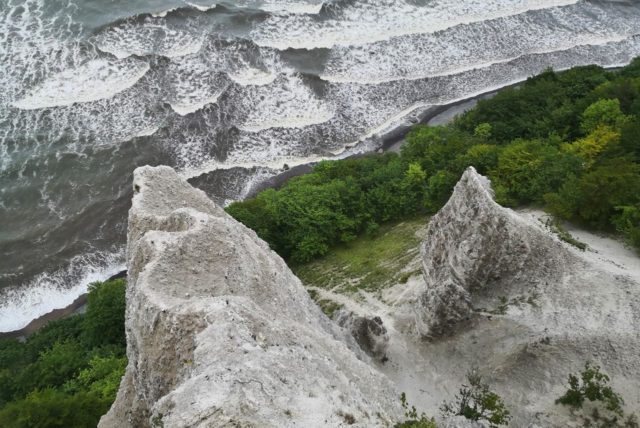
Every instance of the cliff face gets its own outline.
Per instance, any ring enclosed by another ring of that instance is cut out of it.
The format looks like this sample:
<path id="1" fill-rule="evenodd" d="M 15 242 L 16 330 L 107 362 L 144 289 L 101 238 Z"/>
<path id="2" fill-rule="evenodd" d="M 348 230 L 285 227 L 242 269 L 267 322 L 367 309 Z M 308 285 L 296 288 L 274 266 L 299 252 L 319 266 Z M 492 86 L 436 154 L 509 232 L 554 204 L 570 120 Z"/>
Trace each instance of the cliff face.
<path id="1" fill-rule="evenodd" d="M 566 389 L 567 374 L 582 369 L 586 360 L 599 364 L 612 378 L 613 387 L 624 395 L 629 412 L 640 407 L 640 273 L 628 275 L 620 267 L 564 244 L 536 221 L 495 204 L 489 182 L 472 168 L 466 171 L 445 207 L 431 219 L 421 250 L 423 276 L 388 289 L 392 305 L 369 294 L 367 304 L 355 304 L 358 314 L 345 312 L 339 320 L 351 335 L 325 317 L 284 262 L 263 241 L 166 167 L 136 169 L 133 204 L 129 217 L 127 314 L 126 321 L 129 364 L 113 407 L 101 420 L 100 427 L 184 427 L 389 426 L 402 419 L 398 390 L 406 392 L 410 403 L 435 416 L 443 400 L 451 400 L 470 368 L 475 367 L 504 399 L 513 416 L 512 427 L 562 427 L 575 418 L 553 403 Z M 444 427 L 474 426 L 467 421 L 456 418 L 438 421 Z M 358 344 L 377 360 L 389 362 L 376 366 L 388 376 L 382 375 Z"/>
<path id="2" fill-rule="evenodd" d="M 385 377 L 367 364 L 367 358 L 343 331 L 328 320 L 311 300 L 300 282 L 278 256 L 250 230 L 234 220 L 199 191 L 190 186 L 167 167 L 142 167 L 134 173 L 134 200 L 129 215 L 128 246 L 128 279 L 126 325 L 129 363 L 116 400 L 108 414 L 100 422 L 100 427 L 269 426 L 334 426 L 349 423 L 359 426 L 385 426 L 400 419 L 399 394 Z"/>
<path id="3" fill-rule="evenodd" d="M 534 290 L 538 285 L 560 280 L 565 271 L 566 264 L 577 261 L 565 247 L 546 231 L 527 221 L 511 210 L 503 208 L 493 200 L 493 193 L 489 181 L 470 167 L 457 184 L 449 201 L 430 221 L 426 238 L 421 248 L 423 259 L 423 274 L 427 287 L 418 302 L 416 328 L 423 337 L 436 337 L 450 333 L 455 325 L 471 317 L 473 310 L 472 294 L 489 297 L 510 294 L 516 291 Z"/>
<path id="4" fill-rule="evenodd" d="M 404 364 L 420 375 L 406 382 L 404 373 L 389 369 L 387 374 L 412 398 L 418 396 L 429 414 L 436 414 L 438 405 L 462 383 L 465 372 L 475 366 L 503 399 L 515 417 L 510 425 L 521 427 L 552 427 L 583 426 L 565 408 L 553 402 L 567 390 L 567 375 L 583 370 L 585 362 L 597 364 L 611 376 L 613 388 L 624 396 L 628 413 L 640 409 L 640 275 L 636 257 L 626 266 L 608 254 L 603 246 L 583 252 L 561 241 L 541 224 L 537 217 L 514 212 L 495 203 L 489 181 L 470 167 L 463 175 L 446 206 L 431 219 L 422 249 L 423 282 L 416 281 L 406 300 L 392 308 L 392 317 L 407 324 L 403 331 L 406 348 L 399 348 L 399 341 L 392 334 L 387 354 L 391 362 L 403 358 Z M 594 245 L 601 238 L 591 235 Z"/>

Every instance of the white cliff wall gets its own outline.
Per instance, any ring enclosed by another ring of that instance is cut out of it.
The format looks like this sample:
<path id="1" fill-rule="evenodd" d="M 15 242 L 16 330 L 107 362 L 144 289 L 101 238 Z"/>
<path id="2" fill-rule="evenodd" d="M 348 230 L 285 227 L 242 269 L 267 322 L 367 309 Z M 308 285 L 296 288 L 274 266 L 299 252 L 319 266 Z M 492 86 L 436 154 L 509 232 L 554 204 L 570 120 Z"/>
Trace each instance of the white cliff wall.
<path id="1" fill-rule="evenodd" d="M 108 414 L 101 419 L 100 427 L 190 427 L 251 426 L 262 427 L 309 426 L 335 426 L 353 422 L 355 426 L 389 426 L 401 418 L 397 392 L 386 378 L 366 363 L 367 358 L 340 329 L 331 323 L 311 300 L 300 282 L 281 259 L 255 233 L 233 219 L 206 197 L 204 193 L 191 187 L 169 167 L 143 167 L 135 171 L 133 204 L 129 216 L 128 245 L 128 278 L 126 324 L 129 363 L 116 400 Z"/>

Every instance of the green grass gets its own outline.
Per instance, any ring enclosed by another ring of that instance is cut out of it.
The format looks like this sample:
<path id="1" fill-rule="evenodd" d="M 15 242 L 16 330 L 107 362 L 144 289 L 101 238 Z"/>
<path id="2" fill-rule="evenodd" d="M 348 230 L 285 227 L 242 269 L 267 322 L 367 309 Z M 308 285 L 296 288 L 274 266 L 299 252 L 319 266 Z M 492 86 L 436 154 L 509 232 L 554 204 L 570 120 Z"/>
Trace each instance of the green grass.
<path id="1" fill-rule="evenodd" d="M 424 217 L 381 226 L 376 236 L 362 236 L 342 246 L 336 248 L 322 258 L 303 264 L 293 265 L 292 269 L 305 285 L 334 290 L 338 292 L 354 292 L 360 289 L 374 291 L 398 283 L 406 283 L 411 274 L 416 273 L 416 268 L 409 271 L 405 269 L 418 253 L 421 239 L 416 233 L 426 226 L 428 219 Z"/>

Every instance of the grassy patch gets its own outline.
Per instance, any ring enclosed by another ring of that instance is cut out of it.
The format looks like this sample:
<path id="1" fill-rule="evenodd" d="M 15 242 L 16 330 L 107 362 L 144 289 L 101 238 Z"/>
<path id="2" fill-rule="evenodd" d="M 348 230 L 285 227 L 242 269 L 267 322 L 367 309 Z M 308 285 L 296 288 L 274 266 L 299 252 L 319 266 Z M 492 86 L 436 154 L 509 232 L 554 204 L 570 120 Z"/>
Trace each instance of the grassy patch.
<path id="1" fill-rule="evenodd" d="M 562 225 L 559 221 L 555 220 L 547 220 L 546 225 L 550 230 L 554 233 L 563 241 L 583 251 L 587 250 L 587 244 L 580 241 L 573 237 Z"/>
<path id="2" fill-rule="evenodd" d="M 307 285 L 344 292 L 352 292 L 362 289 L 370 291 L 374 291 L 396 283 L 406 283 L 409 277 L 418 270 L 414 268 L 408 271 L 404 268 L 415 258 L 419 251 L 420 238 L 416 233 L 427 224 L 427 219 L 423 217 L 398 223 L 383 225 L 374 236 L 362 236 L 342 246 L 336 248 L 323 257 L 305 264 L 297 264 L 292 267 L 297 276 Z"/>

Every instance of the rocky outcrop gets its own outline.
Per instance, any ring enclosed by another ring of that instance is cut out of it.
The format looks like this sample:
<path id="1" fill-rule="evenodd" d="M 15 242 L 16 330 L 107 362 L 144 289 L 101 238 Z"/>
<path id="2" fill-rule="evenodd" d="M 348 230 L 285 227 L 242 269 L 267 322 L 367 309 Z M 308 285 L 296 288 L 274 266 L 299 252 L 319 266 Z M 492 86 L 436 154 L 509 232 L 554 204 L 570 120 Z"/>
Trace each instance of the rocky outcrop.
<path id="1" fill-rule="evenodd" d="M 624 248 L 614 240 L 586 233 L 581 236 L 590 244 L 590 250 L 582 251 L 560 240 L 539 219 L 545 213 L 517 212 L 495 204 L 489 181 L 470 167 L 463 175 L 447 204 L 430 221 L 421 254 L 424 279 L 402 285 L 403 295 L 394 306 L 394 321 L 384 321 L 392 336 L 387 351 L 389 362 L 383 369 L 413 403 L 422 403 L 427 414 L 436 415 L 443 399 L 450 400 L 465 381 L 465 373 L 473 367 L 502 398 L 514 417 L 509 426 L 533 428 L 583 426 L 580 418 L 590 417 L 591 413 L 580 415 L 554 403 L 567 389 L 567 375 L 582 371 L 586 362 L 598 365 L 611 377 L 612 388 L 624 396 L 627 414 L 640 410 L 640 272 L 636 256 L 626 257 Z M 399 327 L 402 335 L 393 334 L 393 327 Z"/>
<path id="2" fill-rule="evenodd" d="M 389 336 L 381 318 L 378 316 L 359 316 L 351 311 L 341 310 L 335 317 L 337 323 L 351 333 L 359 346 L 363 350 L 370 356 L 381 362 L 386 362 L 386 352 L 389 341 Z"/>
<path id="3" fill-rule="evenodd" d="M 397 392 L 384 376 L 367 364 L 366 358 L 341 329 L 324 316 L 286 265 L 256 234 L 231 218 L 200 191 L 190 186 L 167 167 L 144 167 L 135 170 L 133 203 L 129 215 L 128 246 L 128 278 L 126 323 L 128 366 L 115 402 L 108 414 L 101 419 L 100 427 L 196 427 L 253 426 L 258 427 L 315 426 L 388 426 L 402 417 Z"/>
<path id="4" fill-rule="evenodd" d="M 565 248 L 544 230 L 530 223 L 509 209 L 503 208 L 495 202 L 489 181 L 470 166 L 457 184 L 449 201 L 430 221 L 426 238 L 421 248 L 423 257 L 423 273 L 427 288 L 418 300 L 416 328 L 423 337 L 438 337 L 452 331 L 454 326 L 460 322 L 471 318 L 474 306 L 473 296 L 500 296 L 513 293 L 517 287 L 523 292 L 535 290 L 537 285 L 558 280 L 563 274 L 567 263 L 574 258 Z"/>

